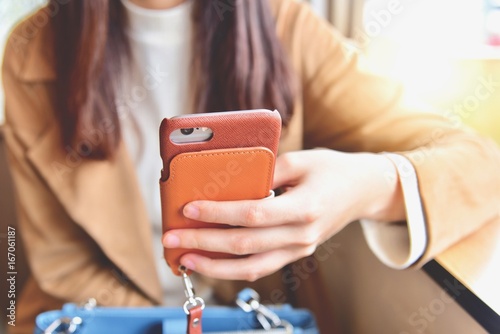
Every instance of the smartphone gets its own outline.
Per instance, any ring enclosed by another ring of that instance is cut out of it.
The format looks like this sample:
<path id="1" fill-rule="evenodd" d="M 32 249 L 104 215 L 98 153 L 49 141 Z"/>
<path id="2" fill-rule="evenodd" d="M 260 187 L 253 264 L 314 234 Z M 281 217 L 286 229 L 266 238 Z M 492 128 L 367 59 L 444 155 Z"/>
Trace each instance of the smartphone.
<path id="1" fill-rule="evenodd" d="M 250 147 L 268 147 L 276 156 L 281 132 L 281 118 L 279 112 L 275 110 L 258 109 L 250 110 L 204 113 L 184 115 L 162 120 L 160 127 L 160 153 L 163 163 L 161 180 L 167 180 L 169 172 L 169 164 L 173 157 L 181 153 L 215 149 Z"/>
<path id="2" fill-rule="evenodd" d="M 281 118 L 278 111 L 260 109 L 184 115 L 162 120 L 160 128 L 160 153 L 163 163 L 160 180 L 163 232 L 173 229 L 188 228 L 228 228 L 231 226 L 215 225 L 189 219 L 182 215 L 182 209 L 188 203 L 195 200 L 217 200 L 222 201 L 266 198 L 272 194 L 272 180 L 281 131 Z M 213 258 L 226 258 L 235 256 L 226 254 L 185 249 L 165 249 L 165 259 L 174 273 L 179 275 L 180 258 L 184 253 L 192 252 Z"/>

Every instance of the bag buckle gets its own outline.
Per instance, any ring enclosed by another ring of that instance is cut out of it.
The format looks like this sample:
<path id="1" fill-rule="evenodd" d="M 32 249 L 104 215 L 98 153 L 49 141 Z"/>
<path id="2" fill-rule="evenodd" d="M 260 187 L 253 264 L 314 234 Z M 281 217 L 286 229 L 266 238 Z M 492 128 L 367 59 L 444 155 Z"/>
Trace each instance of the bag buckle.
<path id="1" fill-rule="evenodd" d="M 59 318 L 55 320 L 44 330 L 43 334 L 71 334 L 76 332 L 79 327 L 83 322 L 82 318 L 76 316 L 72 318 L 66 317 Z"/>
<path id="2" fill-rule="evenodd" d="M 255 312 L 257 319 L 263 328 L 267 331 L 277 328 L 281 327 L 285 328 L 287 333 L 293 333 L 293 326 L 288 322 L 284 320 L 280 319 L 280 317 L 269 308 L 260 303 L 260 297 L 258 293 L 254 290 L 250 288 L 244 288 L 238 295 L 236 302 L 238 306 L 246 312 Z"/>
<path id="3" fill-rule="evenodd" d="M 196 297 L 194 288 L 192 282 L 190 278 L 187 274 L 187 270 L 182 264 L 179 268 L 180 273 L 181 272 L 184 285 L 185 294 L 187 299 L 183 306 L 184 312 L 189 315 L 189 310 L 194 307 L 200 305 L 202 310 L 205 308 L 205 304 L 204 300 L 200 297 Z"/>

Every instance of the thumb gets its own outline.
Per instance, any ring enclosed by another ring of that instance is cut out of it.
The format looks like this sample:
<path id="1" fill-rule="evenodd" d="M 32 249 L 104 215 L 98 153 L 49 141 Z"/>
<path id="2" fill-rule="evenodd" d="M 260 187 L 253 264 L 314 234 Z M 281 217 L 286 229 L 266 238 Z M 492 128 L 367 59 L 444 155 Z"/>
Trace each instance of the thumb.
<path id="1" fill-rule="evenodd" d="M 303 176 L 304 172 L 302 166 L 300 162 L 300 156 L 293 153 L 287 153 L 279 156 L 276 160 L 275 168 L 274 173 L 273 184 L 272 188 L 275 189 L 280 187 L 295 186 L 300 180 Z"/>

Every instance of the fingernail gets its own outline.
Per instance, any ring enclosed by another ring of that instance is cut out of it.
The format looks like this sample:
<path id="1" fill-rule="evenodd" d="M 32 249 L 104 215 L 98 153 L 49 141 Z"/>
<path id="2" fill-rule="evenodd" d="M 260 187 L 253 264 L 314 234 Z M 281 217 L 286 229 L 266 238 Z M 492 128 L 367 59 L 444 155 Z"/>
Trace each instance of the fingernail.
<path id="1" fill-rule="evenodd" d="M 180 240 L 178 236 L 174 234 L 167 234 L 164 239 L 163 244 L 166 248 L 175 248 L 180 246 Z"/>
<path id="2" fill-rule="evenodd" d="M 192 261 L 188 259 L 189 260 L 183 260 L 182 263 L 187 269 L 191 270 L 195 270 L 196 268 L 196 267 L 193 261 Z"/>
<path id="3" fill-rule="evenodd" d="M 189 204 L 185 206 L 183 210 L 183 213 L 185 217 L 193 219 L 197 219 L 198 218 L 200 214 L 199 210 L 197 206 L 192 204 Z"/>

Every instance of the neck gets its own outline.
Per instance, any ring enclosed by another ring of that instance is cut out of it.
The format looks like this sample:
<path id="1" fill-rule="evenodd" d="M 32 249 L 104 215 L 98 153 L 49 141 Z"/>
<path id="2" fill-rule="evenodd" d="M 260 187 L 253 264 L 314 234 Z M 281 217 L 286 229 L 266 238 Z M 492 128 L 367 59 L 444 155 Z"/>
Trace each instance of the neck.
<path id="1" fill-rule="evenodd" d="M 168 9 L 179 5 L 185 1 L 186 0 L 129 0 L 133 3 L 138 6 L 148 9 Z"/>

